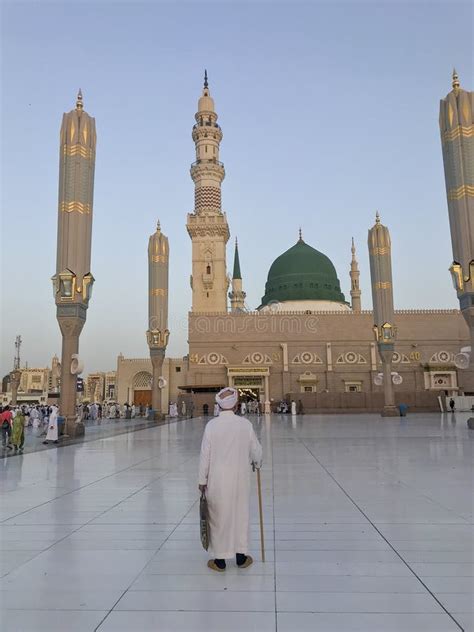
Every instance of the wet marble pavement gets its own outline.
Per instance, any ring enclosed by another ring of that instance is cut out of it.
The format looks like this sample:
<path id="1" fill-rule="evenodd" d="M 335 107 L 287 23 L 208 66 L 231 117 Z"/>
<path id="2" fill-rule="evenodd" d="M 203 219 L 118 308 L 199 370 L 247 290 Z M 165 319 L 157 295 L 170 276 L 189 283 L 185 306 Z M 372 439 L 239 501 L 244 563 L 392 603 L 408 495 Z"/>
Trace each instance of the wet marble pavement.
<path id="1" fill-rule="evenodd" d="M 270 416 L 254 423 L 265 450 L 262 474 L 267 562 L 261 563 L 255 479 L 253 487 L 251 536 L 255 565 L 244 571 L 231 564 L 223 575 L 206 569 L 207 554 L 200 547 L 198 528 L 197 462 L 204 421 L 200 418 L 0 460 L 0 627 L 3 632 L 57 631 L 78 632 L 159 631 L 194 632 L 256 631 L 401 632 L 474 630 L 473 448 L 474 432 L 467 429 L 464 414 L 427 414 L 387 420 L 374 415 L 340 415 Z"/>

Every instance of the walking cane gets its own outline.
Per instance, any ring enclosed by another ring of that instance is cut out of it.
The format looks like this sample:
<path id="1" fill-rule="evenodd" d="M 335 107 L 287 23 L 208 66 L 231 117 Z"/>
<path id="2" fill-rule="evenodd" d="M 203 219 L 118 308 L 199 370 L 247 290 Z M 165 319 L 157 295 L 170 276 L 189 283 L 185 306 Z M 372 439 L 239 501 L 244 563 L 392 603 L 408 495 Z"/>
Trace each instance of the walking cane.
<path id="1" fill-rule="evenodd" d="M 253 471 L 257 471 L 257 482 L 258 496 L 259 510 L 260 526 L 261 548 L 261 554 L 262 562 L 265 562 L 265 546 L 264 541 L 263 518 L 262 500 L 261 483 L 260 468 L 256 467 L 256 463 L 252 463 Z"/>

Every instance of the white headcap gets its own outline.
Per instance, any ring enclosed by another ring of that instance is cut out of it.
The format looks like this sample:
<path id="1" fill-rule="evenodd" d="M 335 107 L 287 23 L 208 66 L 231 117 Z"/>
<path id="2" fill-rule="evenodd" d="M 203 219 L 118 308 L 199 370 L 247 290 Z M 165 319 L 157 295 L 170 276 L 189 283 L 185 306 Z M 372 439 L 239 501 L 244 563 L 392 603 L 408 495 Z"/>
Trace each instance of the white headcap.
<path id="1" fill-rule="evenodd" d="M 215 398 L 217 403 L 221 409 L 225 410 L 229 410 L 233 408 L 237 404 L 238 400 L 238 393 L 236 389 L 230 387 L 226 387 L 218 392 Z"/>

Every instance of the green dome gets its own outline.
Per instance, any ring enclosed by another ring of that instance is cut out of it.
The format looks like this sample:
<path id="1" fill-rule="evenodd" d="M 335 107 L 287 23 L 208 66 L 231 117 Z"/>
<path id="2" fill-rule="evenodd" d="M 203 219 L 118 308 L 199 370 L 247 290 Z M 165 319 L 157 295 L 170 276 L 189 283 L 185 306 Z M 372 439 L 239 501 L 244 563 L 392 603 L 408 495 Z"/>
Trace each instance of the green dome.
<path id="1" fill-rule="evenodd" d="M 273 302 L 313 300 L 321 300 L 345 303 L 345 298 L 340 288 L 340 283 L 334 266 L 329 258 L 300 239 L 296 244 L 277 258 L 273 263 L 270 268 L 261 307 Z"/>

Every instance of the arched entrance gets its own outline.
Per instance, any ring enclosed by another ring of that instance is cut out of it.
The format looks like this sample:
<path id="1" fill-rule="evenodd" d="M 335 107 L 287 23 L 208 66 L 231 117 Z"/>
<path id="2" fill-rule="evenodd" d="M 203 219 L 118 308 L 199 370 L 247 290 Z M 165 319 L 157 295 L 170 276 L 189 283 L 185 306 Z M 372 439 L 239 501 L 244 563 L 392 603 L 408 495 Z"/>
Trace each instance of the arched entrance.
<path id="1" fill-rule="evenodd" d="M 139 371 L 133 378 L 132 384 L 133 394 L 133 404 L 137 406 L 151 406 L 151 396 L 152 374 L 146 371 Z"/>

